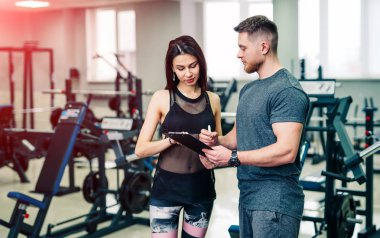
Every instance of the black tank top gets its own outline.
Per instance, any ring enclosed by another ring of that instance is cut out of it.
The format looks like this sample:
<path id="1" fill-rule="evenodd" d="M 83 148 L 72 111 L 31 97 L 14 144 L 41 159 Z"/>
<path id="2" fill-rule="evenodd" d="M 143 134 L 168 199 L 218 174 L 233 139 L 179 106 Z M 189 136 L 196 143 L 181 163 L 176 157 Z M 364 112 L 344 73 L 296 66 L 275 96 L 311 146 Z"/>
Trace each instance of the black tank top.
<path id="1" fill-rule="evenodd" d="M 170 109 L 163 122 L 161 128 L 161 133 L 164 135 L 169 132 L 187 132 L 191 134 L 197 138 L 202 128 L 203 129 L 207 129 L 209 124 L 214 131 L 215 129 L 215 121 L 207 93 L 203 91 L 198 98 L 192 99 L 186 97 L 177 89 L 170 93 Z M 174 145 L 162 152 L 160 154 L 158 163 L 161 168 L 174 173 L 192 173 L 205 168 L 200 161 L 197 153 L 184 146 Z"/>
<path id="2" fill-rule="evenodd" d="M 212 170 L 207 170 L 200 161 L 198 154 L 184 146 L 178 145 L 174 145 L 160 153 L 157 166 L 152 189 L 152 198 L 173 201 L 195 203 L 193 202 L 206 202 L 215 199 L 214 178 Z M 170 91 L 170 109 L 165 118 L 161 126 L 161 133 L 164 135 L 169 132 L 181 132 L 185 131 L 197 137 L 202 129 L 207 129 L 209 124 L 214 132 L 215 128 L 215 121 L 207 92 L 202 92 L 198 98 L 194 99 L 187 98 L 177 88 L 173 91 Z"/>

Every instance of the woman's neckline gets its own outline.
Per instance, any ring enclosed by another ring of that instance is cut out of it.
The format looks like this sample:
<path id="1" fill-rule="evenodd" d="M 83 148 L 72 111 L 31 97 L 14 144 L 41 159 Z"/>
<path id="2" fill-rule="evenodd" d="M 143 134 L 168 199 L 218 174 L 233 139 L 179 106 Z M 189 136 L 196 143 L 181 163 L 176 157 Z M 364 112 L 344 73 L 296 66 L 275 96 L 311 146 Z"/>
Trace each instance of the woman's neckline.
<path id="1" fill-rule="evenodd" d="M 194 98 L 190 98 L 185 95 L 176 87 L 175 90 L 176 94 L 182 99 L 188 102 L 193 102 L 191 103 L 197 102 L 201 99 L 202 93 L 200 93 L 200 95 L 198 97 Z"/>

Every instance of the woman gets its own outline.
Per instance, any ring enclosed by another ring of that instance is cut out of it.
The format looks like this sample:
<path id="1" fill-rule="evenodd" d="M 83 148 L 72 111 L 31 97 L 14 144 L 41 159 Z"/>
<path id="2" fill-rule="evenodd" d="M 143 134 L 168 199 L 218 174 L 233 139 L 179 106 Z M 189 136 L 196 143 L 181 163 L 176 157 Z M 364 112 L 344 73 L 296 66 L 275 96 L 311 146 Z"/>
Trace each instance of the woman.
<path id="1" fill-rule="evenodd" d="M 141 158 L 160 153 L 154 177 L 150 201 L 150 221 L 153 238 L 159 237 L 172 238 L 177 237 L 180 211 L 184 209 L 184 219 L 182 227 L 182 237 L 205 237 L 215 197 L 214 178 L 212 170 L 206 169 L 200 160 L 199 155 L 186 147 L 182 146 L 172 139 L 165 137 L 159 140 L 152 141 L 158 124 L 161 123 L 161 131 L 164 136 L 169 132 L 181 132 L 185 131 L 197 137 L 202 129 L 207 129 L 210 124 L 212 130 L 221 134 L 220 114 L 220 98 L 214 93 L 206 91 L 207 79 L 207 66 L 202 50 L 195 40 L 189 36 L 181 36 L 169 42 L 165 63 L 167 83 L 165 89 L 155 92 L 149 104 L 145 120 L 140 133 L 135 150 L 136 155 Z"/>

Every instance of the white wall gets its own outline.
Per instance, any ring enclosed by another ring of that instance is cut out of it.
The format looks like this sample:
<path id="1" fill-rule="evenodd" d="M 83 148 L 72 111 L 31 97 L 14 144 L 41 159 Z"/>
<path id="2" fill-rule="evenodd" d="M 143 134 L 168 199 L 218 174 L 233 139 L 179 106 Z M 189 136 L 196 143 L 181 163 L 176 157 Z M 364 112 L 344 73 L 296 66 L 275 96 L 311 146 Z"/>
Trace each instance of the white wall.
<path id="1" fill-rule="evenodd" d="M 195 0 L 181 0 L 180 8 L 181 30 L 181 34 L 188 35 L 192 36 L 202 47 L 203 43 L 203 3 L 199 2 Z"/>
<path id="2" fill-rule="evenodd" d="M 181 31 L 180 10 L 180 6 L 179 2 L 165 1 L 159 2 L 147 2 L 136 5 L 136 9 L 137 13 L 136 17 L 137 27 L 136 25 L 137 35 L 137 74 L 143 81 L 143 88 L 153 90 L 163 89 L 166 84 L 165 71 L 165 57 L 169 41 L 179 36 Z"/>

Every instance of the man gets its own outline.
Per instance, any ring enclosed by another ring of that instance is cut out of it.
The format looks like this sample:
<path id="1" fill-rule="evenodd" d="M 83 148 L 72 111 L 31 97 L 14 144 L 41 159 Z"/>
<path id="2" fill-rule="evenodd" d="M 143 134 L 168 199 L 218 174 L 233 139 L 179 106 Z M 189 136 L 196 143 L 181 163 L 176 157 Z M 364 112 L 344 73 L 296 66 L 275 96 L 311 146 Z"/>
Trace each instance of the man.
<path id="1" fill-rule="evenodd" d="M 309 103 L 308 97 L 302 89 L 297 79 L 288 72 L 281 64 L 277 55 L 278 35 L 276 24 L 263 16 L 253 16 L 243 21 L 233 29 L 238 33 L 238 40 L 239 50 L 237 56 L 242 62 L 247 73 L 255 73 L 259 74 L 259 79 L 246 84 L 240 91 L 234 128 L 226 135 L 218 137 L 216 132 L 202 130 L 200 134 L 200 140 L 209 145 L 213 146 L 213 150 L 204 150 L 206 157 L 200 157 L 207 169 L 225 165 L 237 167 L 238 186 L 240 190 L 239 209 L 240 237 L 266 237 L 298 237 L 299 230 L 304 204 L 304 196 L 302 188 L 299 184 L 300 167 L 299 148 Z"/>

